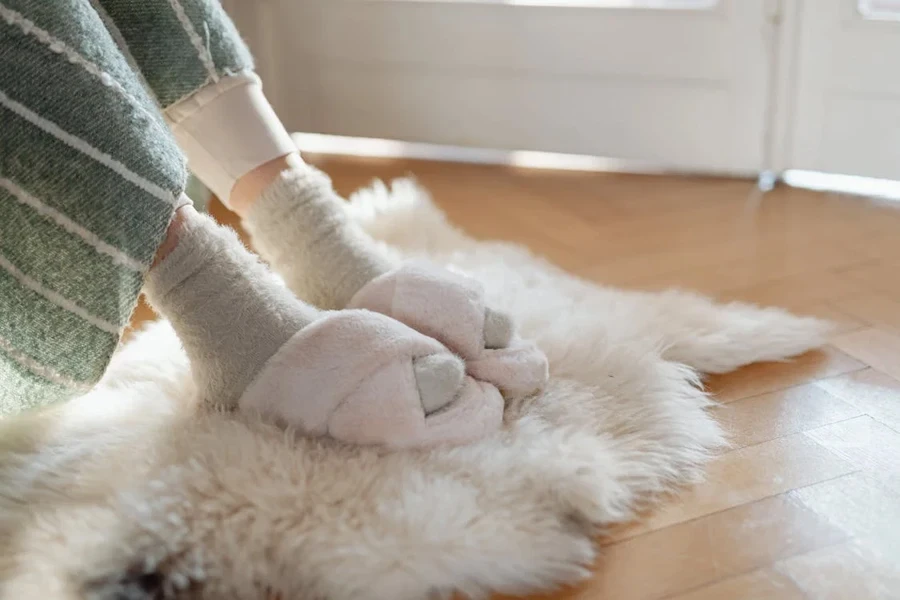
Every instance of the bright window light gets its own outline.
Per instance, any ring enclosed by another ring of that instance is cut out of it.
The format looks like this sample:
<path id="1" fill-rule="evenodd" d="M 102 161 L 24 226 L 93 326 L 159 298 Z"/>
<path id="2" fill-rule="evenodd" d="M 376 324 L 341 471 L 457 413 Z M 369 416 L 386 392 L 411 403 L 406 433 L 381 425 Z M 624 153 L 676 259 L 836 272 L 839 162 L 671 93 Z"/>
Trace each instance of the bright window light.
<path id="1" fill-rule="evenodd" d="M 825 191 L 892 200 L 900 200 L 900 181 L 848 175 L 834 174 L 803 170 L 788 170 L 783 173 L 782 178 L 785 184 L 796 187 L 818 191 Z"/>
<path id="2" fill-rule="evenodd" d="M 461 147 L 426 143 L 417 143 L 371 138 L 361 138 L 319 134 L 295 133 L 291 135 L 301 152 L 318 154 L 384 158 L 406 158 L 423 160 L 502 165 L 523 168 L 582 171 L 649 173 L 660 173 L 664 170 L 658 165 L 636 161 L 584 155 L 531 151 L 513 151 L 493 149 Z"/>
<path id="3" fill-rule="evenodd" d="M 716 5 L 719 0 L 390 0 L 397 2 L 433 2 L 471 4 L 490 4 L 520 6 L 575 7 L 588 7 L 622 9 L 686 10 L 708 9 Z M 369 0 L 373 1 L 384 1 L 382 0 Z"/>
<path id="4" fill-rule="evenodd" d="M 866 19 L 883 20 L 900 20 L 900 0 L 858 0 L 858 10 Z"/>

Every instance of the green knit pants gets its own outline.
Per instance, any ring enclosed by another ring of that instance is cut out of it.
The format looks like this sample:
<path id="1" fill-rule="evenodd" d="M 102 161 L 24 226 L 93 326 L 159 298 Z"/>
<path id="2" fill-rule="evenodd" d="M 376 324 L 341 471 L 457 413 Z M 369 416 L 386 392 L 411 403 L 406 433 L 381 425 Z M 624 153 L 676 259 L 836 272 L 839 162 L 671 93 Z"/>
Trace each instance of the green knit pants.
<path id="1" fill-rule="evenodd" d="M 0 0 L 0 415 L 64 399 L 90 388 L 102 375 L 137 302 L 144 278 L 176 207 L 186 202 L 184 192 L 187 179 L 185 160 L 163 120 L 161 110 L 218 79 L 253 67 L 250 55 L 217 0 Z"/>

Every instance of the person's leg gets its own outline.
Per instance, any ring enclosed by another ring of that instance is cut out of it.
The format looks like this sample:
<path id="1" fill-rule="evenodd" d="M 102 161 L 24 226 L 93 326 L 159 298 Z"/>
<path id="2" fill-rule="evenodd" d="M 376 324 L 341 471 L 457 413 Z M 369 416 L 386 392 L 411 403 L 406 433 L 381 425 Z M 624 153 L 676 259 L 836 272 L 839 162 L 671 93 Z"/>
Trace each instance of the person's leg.
<path id="1" fill-rule="evenodd" d="M 0 0 L 0 285 L 0 414 L 65 398 L 94 384 L 101 376 L 136 303 L 144 277 L 176 207 L 184 201 L 185 162 L 154 102 L 150 100 L 86 0 Z"/>
<path id="2" fill-rule="evenodd" d="M 318 329 L 328 326 L 329 316 L 299 300 L 253 255 L 244 248 L 235 233 L 188 207 L 178 210 L 147 278 L 144 290 L 153 307 L 169 319 L 191 359 L 192 370 L 202 398 L 210 404 L 227 409 L 243 407 L 242 398 L 269 362 L 296 338 L 311 333 L 305 328 L 315 322 Z M 425 414 L 436 411 L 452 401 L 461 387 L 464 368 L 458 359 L 442 348 L 432 347 L 420 355 L 397 357 L 408 365 Z M 311 429 L 308 414 L 317 410 L 318 397 L 306 390 L 296 390 L 295 406 L 250 407 L 287 423 Z M 361 353 L 339 339 L 333 341 L 339 353 L 350 355 Z M 307 361 L 288 361 L 287 370 L 301 370 L 308 367 Z M 393 343 L 381 332 L 372 329 L 371 336 L 382 342 Z M 372 370 L 377 371 L 380 359 L 363 352 L 363 359 L 371 358 Z M 401 444 L 406 440 L 382 438 L 376 441 Z M 285 416 L 286 409 L 301 417 L 298 422 Z M 334 371 L 329 376 L 336 380 L 348 375 Z M 357 318 L 353 325 L 365 329 Z M 373 434 L 385 433 L 373 427 Z"/>
<path id="3" fill-rule="evenodd" d="M 101 376 L 132 312 L 143 283 L 154 306 L 172 322 L 190 358 L 198 389 L 206 401 L 227 408 L 237 408 L 244 393 L 285 345 L 313 322 L 329 320 L 298 300 L 241 245 L 234 234 L 193 211 L 183 193 L 186 178 L 183 157 L 154 105 L 87 0 L 0 0 L 0 225 L 0 414 L 64 398 L 92 386 Z M 386 363 L 410 377 L 395 385 L 419 402 L 419 416 L 438 410 L 456 397 L 463 372 L 461 362 L 438 345 L 416 346 L 414 354 L 408 351 L 412 343 L 398 349 Z M 320 411 L 315 394 L 284 396 L 293 412 L 275 412 L 275 416 L 299 417 Z M 389 438 L 396 430 L 383 430 L 367 441 L 401 444 L 410 440 Z M 350 355 L 354 351 L 337 338 L 329 341 Z M 264 412 L 270 407 L 256 404 L 250 408 Z M 375 330 L 370 337 L 379 341 L 385 337 Z M 347 439 L 359 433 L 344 427 Z M 302 370 L 305 365 L 290 363 L 289 369 Z"/>
<path id="4" fill-rule="evenodd" d="M 215 0 L 95 0 L 102 5 L 158 99 L 196 175 L 224 202 L 241 216 L 257 251 L 285 278 L 292 291 L 321 308 L 344 309 L 362 287 L 396 267 L 373 240 L 348 219 L 328 179 L 303 163 L 286 131 L 269 104 L 253 71 L 250 56 L 226 14 Z M 509 343 L 513 330 L 510 318 L 488 309 L 483 317 L 484 347 L 504 347 Z"/>

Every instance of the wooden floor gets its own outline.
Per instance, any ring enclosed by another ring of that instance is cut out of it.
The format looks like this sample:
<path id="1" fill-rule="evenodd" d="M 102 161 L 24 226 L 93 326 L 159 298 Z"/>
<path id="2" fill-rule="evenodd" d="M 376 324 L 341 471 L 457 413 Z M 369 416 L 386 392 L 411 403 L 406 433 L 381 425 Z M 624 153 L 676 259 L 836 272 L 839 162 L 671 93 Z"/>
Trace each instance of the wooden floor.
<path id="1" fill-rule="evenodd" d="M 840 328 L 826 349 L 786 364 L 760 364 L 708 382 L 723 403 L 714 413 L 733 437 L 734 449 L 720 456 L 710 469 L 709 480 L 640 523 L 619 529 L 607 540 L 594 577 L 580 587 L 540 597 L 546 599 L 646 600 L 837 599 L 900 598 L 900 210 L 868 201 L 782 188 L 760 197 L 746 181 L 515 170 L 495 167 L 335 158 L 316 160 L 345 195 L 376 177 L 389 178 L 414 173 L 454 221 L 476 236 L 521 241 L 573 273 L 602 283 L 642 289 L 682 286 L 719 297 L 771 304 L 834 320 Z"/>

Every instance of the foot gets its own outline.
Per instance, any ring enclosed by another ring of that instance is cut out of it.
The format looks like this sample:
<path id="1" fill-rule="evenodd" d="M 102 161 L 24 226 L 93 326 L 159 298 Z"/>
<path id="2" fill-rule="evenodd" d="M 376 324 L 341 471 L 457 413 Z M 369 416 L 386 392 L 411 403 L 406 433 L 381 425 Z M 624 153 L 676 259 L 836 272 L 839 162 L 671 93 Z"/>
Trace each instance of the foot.
<path id="1" fill-rule="evenodd" d="M 188 354 L 200 394 L 207 403 L 230 409 L 241 408 L 312 435 L 330 435 L 351 443 L 372 443 L 403 447 L 467 441 L 498 427 L 502 418 L 502 401 L 496 389 L 483 388 L 466 376 L 463 362 L 438 342 L 387 317 L 362 310 L 325 313 L 295 298 L 268 269 L 243 247 L 235 234 L 189 208 L 183 210 L 163 258 L 153 265 L 144 290 L 154 307 L 171 321 Z M 476 401 L 485 407 L 474 413 L 468 408 Z"/>
<path id="2" fill-rule="evenodd" d="M 280 423 L 296 426 L 309 434 L 326 435 L 354 444 L 379 444 L 397 448 L 422 447 L 470 442 L 498 428 L 502 422 L 504 402 L 497 388 L 465 376 L 463 363 L 436 341 L 386 316 L 364 310 L 346 310 L 329 313 L 291 338 L 264 367 L 240 399 L 241 410 L 262 413 Z M 306 390 L 315 390 L 315 402 L 311 404 L 300 401 Z"/>
<path id="3" fill-rule="evenodd" d="M 274 178 L 255 202 L 240 204 L 245 227 L 250 232 L 254 246 L 285 280 L 293 291 L 316 306 L 329 309 L 341 309 L 350 305 L 353 299 L 366 285 L 394 270 L 397 266 L 370 237 L 348 218 L 343 206 L 343 201 L 335 192 L 328 177 L 319 171 L 302 163 L 298 158 L 284 162 L 282 171 L 270 175 Z M 513 319 L 503 313 L 484 306 L 479 349 L 500 349 L 508 347 L 514 337 Z M 429 327 L 427 322 L 405 320 L 402 315 L 394 315 L 398 319 L 454 348 L 441 327 Z M 468 291 L 464 286 L 458 290 L 461 301 L 465 301 Z"/>
<path id="4" fill-rule="evenodd" d="M 528 395 L 542 388 L 548 378 L 548 362 L 545 355 L 533 344 L 513 335 L 511 325 L 503 334 L 508 335 L 502 348 L 486 348 L 491 325 L 499 329 L 510 324 L 508 319 L 491 322 L 492 316 L 499 314 L 486 308 L 483 288 L 479 282 L 423 262 L 408 262 L 366 284 L 351 300 L 350 307 L 370 310 L 392 317 L 441 342 L 466 360 L 466 370 L 469 375 L 498 387 L 508 397 L 518 397 Z"/>

